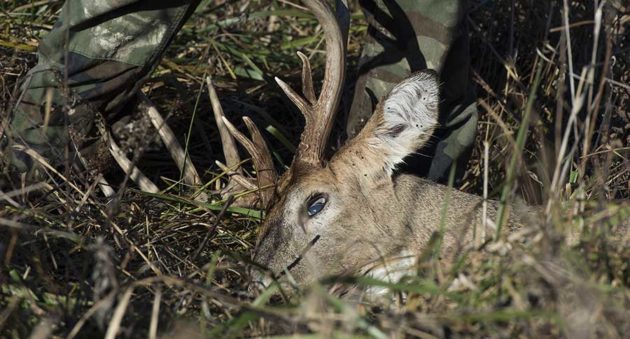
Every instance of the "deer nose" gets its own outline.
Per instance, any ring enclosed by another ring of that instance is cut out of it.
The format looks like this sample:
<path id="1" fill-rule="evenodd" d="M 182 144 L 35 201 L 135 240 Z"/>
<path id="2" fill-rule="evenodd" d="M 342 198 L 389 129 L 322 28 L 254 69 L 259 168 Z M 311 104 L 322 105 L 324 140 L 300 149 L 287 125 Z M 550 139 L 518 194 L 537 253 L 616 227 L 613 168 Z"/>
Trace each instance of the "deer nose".
<path id="1" fill-rule="evenodd" d="M 253 296 L 257 296 L 261 292 L 267 288 L 272 284 L 273 280 L 269 275 L 259 271 L 255 269 L 250 269 L 249 273 L 250 281 L 248 288 L 248 292 Z"/>

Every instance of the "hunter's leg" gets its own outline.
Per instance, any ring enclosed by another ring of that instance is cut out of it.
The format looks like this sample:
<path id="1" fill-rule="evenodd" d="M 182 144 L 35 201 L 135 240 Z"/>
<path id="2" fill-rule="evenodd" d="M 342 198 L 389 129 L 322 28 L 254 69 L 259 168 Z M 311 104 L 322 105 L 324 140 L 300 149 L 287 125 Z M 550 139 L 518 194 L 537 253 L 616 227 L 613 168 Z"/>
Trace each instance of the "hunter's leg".
<path id="1" fill-rule="evenodd" d="M 19 148 L 24 146 L 35 150 L 54 166 L 74 164 L 76 152 L 92 144 L 97 138 L 94 128 L 95 120 L 101 117 L 107 118 L 117 113 L 135 94 L 143 79 L 152 71 L 166 47 L 197 5 L 199 0 L 158 1 L 120 0 L 89 1 L 85 0 L 68 0 L 63 7 L 58 21 L 50 33 L 42 39 L 38 51 L 38 63 L 26 76 L 21 86 L 21 94 L 11 115 L 4 140 L 0 140 L 0 156 L 9 172 L 36 174 L 38 167 L 35 162 Z"/>
<path id="2" fill-rule="evenodd" d="M 421 155 L 408 159 L 407 163 L 412 171 L 436 181 L 442 182 L 446 181 L 451 164 L 456 163 L 459 176 L 463 173 L 474 141 L 477 121 L 474 88 L 471 82 L 468 37 L 464 16 L 466 0 L 438 0 L 428 1 L 406 0 L 387 1 L 379 0 L 359 0 L 369 21 L 368 36 L 360 61 L 359 74 L 352 104 L 347 123 L 347 134 L 351 137 L 357 133 L 370 116 L 377 102 L 390 91 L 395 84 L 413 72 L 427 68 L 434 69 L 439 72 L 442 82 L 440 116 L 441 129 L 435 134 L 437 138 L 429 148 L 420 151 Z M 433 156 L 430 160 L 427 155 Z"/>

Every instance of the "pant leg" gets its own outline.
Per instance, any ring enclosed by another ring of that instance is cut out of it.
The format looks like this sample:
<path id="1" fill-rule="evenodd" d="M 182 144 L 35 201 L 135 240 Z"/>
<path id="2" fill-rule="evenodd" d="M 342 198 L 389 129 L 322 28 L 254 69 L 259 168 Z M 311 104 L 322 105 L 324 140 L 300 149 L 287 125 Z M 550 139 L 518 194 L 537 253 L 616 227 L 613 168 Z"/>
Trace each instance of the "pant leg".
<path id="1" fill-rule="evenodd" d="M 477 118 L 474 89 L 471 81 L 468 36 L 464 18 L 466 0 L 359 0 L 368 20 L 368 35 L 359 64 L 359 75 L 347 123 L 347 132 L 350 137 L 355 136 L 371 115 L 378 101 L 388 93 L 396 83 L 415 71 L 430 68 L 439 72 L 442 83 L 441 91 L 440 120 L 441 127 L 436 134 L 437 139 L 429 147 L 420 151 L 420 155 L 407 159 L 408 166 L 414 172 L 440 182 L 446 182 L 451 165 L 456 161 L 459 174 L 463 174 L 475 137 Z M 433 157 L 422 156 L 427 154 Z"/>
<path id="2" fill-rule="evenodd" d="M 67 0 L 53 29 L 41 41 L 38 50 L 38 63 L 27 75 L 21 85 L 21 96 L 11 115 L 5 139 L 0 148 L 5 165 L 14 172 L 22 173 L 32 171 L 37 167 L 27 155 L 14 149 L 15 144 L 31 147 L 46 158 L 55 166 L 72 163 L 74 150 L 83 147 L 95 139 L 94 122 L 98 112 L 106 117 L 116 114 L 127 101 L 133 97 L 144 78 L 153 70 L 170 41 L 196 7 L 199 0 L 168 0 L 162 1 L 140 0 Z"/>

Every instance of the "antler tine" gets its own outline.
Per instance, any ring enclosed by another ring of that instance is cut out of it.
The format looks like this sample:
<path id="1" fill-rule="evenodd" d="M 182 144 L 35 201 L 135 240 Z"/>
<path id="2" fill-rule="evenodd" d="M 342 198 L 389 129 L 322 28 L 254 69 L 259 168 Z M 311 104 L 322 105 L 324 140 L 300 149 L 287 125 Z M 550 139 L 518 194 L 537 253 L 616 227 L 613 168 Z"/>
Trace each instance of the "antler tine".
<path id="1" fill-rule="evenodd" d="M 318 20 L 325 34 L 326 46 L 326 60 L 325 73 L 320 96 L 315 100 L 314 90 L 312 90 L 312 81 L 310 65 L 305 55 L 298 54 L 303 62 L 302 80 L 305 99 L 299 95 L 280 79 L 275 78 L 279 85 L 305 116 L 305 126 L 295 159 L 296 162 L 302 162 L 312 165 L 321 166 L 323 162 L 324 151 L 332 128 L 335 115 L 340 99 L 345 72 L 345 49 L 344 36 L 334 13 L 325 0 L 310 0 L 304 2 Z M 338 6 L 338 9 L 348 9 L 344 6 Z"/>
<path id="2" fill-rule="evenodd" d="M 258 185 L 263 206 L 266 208 L 272 199 L 277 175 L 270 152 L 260 132 L 251 119 L 245 116 L 243 119 L 252 137 L 252 140 L 249 139 L 235 128 L 224 116 L 223 122 L 229 131 L 238 142 L 245 148 L 252 158 L 257 174 Z"/>
<path id="3" fill-rule="evenodd" d="M 299 51 L 298 50 L 297 54 L 300 58 L 303 64 L 302 71 L 302 86 L 303 94 L 312 106 L 317 100 L 314 90 L 311 67 L 309 59 L 306 55 Z"/>
<path id="4" fill-rule="evenodd" d="M 224 113 L 217 94 L 212 82 L 211 76 L 206 76 L 206 82 L 209 92 L 209 96 L 215 119 L 220 136 L 224 155 L 227 167 L 231 168 L 235 168 L 235 172 L 242 175 L 242 170 L 238 165 L 241 161 L 235 141 L 232 134 L 227 129 L 223 122 Z"/>
<path id="5" fill-rule="evenodd" d="M 244 176 L 236 173 L 234 168 L 230 168 L 226 165 L 219 161 L 215 161 L 216 165 L 227 174 L 231 176 L 229 180 L 233 180 L 242 187 L 247 190 L 255 190 L 259 188 L 255 184 L 251 183 L 249 179 L 244 177 Z M 240 169 L 240 165 L 236 168 Z"/>
<path id="6" fill-rule="evenodd" d="M 258 182 L 259 187 L 261 191 L 261 195 L 263 206 L 267 208 L 273 197 L 274 191 L 274 187 L 277 181 L 278 176 L 273 163 L 273 159 L 270 151 L 261 133 L 252 120 L 248 117 L 244 115 L 243 119 L 248 129 L 254 143 L 257 152 L 251 155 L 256 169 Z"/>
<path id="7" fill-rule="evenodd" d="M 264 185 L 273 185 L 276 181 L 277 177 L 277 173 L 273 164 L 273 159 L 270 151 L 260 131 L 252 120 L 248 117 L 244 115 L 243 119 L 248 129 L 258 152 L 250 155 L 255 156 L 262 166 L 256 169 L 258 173 L 262 172 L 265 179 L 264 181 Z"/>
<path id="8" fill-rule="evenodd" d="M 307 123 L 313 119 L 313 114 L 312 105 L 311 105 L 288 85 L 288 84 L 279 78 L 275 76 L 275 80 L 287 96 L 297 107 L 304 116 Z"/>

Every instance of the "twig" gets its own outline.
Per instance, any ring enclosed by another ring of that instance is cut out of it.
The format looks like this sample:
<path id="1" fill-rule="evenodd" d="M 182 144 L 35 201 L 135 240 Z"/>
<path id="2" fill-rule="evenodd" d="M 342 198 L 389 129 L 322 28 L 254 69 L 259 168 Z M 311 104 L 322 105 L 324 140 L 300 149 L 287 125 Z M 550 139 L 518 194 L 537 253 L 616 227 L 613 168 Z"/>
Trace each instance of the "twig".
<path id="1" fill-rule="evenodd" d="M 149 336 L 148 334 L 149 339 L 157 339 L 158 319 L 159 313 L 161 300 L 162 296 L 162 291 L 158 288 L 155 295 L 152 308 L 151 319 L 149 330 Z"/>
<path id="2" fill-rule="evenodd" d="M 104 338 L 107 339 L 114 339 L 119 331 L 121 322 L 124 315 L 126 311 L 133 292 L 134 287 L 132 286 L 127 289 L 118 304 L 115 310 L 111 320 Z"/>
<path id="3" fill-rule="evenodd" d="M 488 202 L 488 195 L 489 157 L 489 145 L 488 141 L 483 141 L 484 151 L 484 159 L 483 157 L 484 164 L 484 168 L 483 173 L 484 177 L 483 186 L 483 191 L 482 214 L 482 227 L 481 232 L 479 245 L 484 243 L 486 238 L 486 232 L 488 220 L 487 216 Z"/>
<path id="4" fill-rule="evenodd" d="M 124 153 L 113 139 L 112 135 L 107 131 L 102 131 L 103 135 L 106 135 L 106 139 L 111 153 L 117 163 L 121 168 L 140 188 L 143 191 L 151 193 L 156 193 L 160 191 L 155 184 L 149 179 L 128 159 Z"/>
<path id="5" fill-rule="evenodd" d="M 227 200 L 224 205 L 222 209 L 219 213 L 215 218 L 214 222 L 210 229 L 206 234 L 203 240 L 198 248 L 192 258 L 193 261 L 198 257 L 200 253 L 207 244 L 210 238 L 215 232 L 218 225 L 230 206 L 234 200 L 234 195 L 229 195 Z"/>
<path id="6" fill-rule="evenodd" d="M 153 125 L 158 131 L 159 135 L 181 173 L 182 173 L 184 182 L 194 187 L 195 187 L 201 184 L 201 179 L 196 169 L 190 160 L 189 156 L 184 151 L 182 147 L 177 140 L 172 130 L 165 121 L 153 103 L 143 93 L 139 91 L 138 96 L 147 109 L 143 109 L 143 113 L 146 114 Z M 207 201 L 207 195 L 204 193 L 200 193 L 195 198 L 196 200 Z"/>

